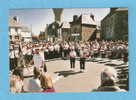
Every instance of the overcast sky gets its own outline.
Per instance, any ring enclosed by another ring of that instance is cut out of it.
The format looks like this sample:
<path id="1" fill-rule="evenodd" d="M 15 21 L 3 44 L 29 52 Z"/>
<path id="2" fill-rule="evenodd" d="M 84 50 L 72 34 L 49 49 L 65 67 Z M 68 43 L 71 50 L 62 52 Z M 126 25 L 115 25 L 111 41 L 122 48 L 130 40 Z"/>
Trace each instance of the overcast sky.
<path id="1" fill-rule="evenodd" d="M 24 25 L 27 25 L 29 28 L 32 24 L 32 32 L 35 34 L 39 34 L 41 30 L 43 30 L 46 26 L 46 24 L 49 24 L 53 22 L 54 20 L 54 15 L 52 9 L 13 9 L 15 10 L 10 10 L 9 13 L 10 16 L 18 16 L 20 20 L 20 23 Z M 64 9 L 62 15 L 61 19 L 63 23 L 63 21 L 65 21 L 69 22 L 73 20 L 73 15 L 90 14 L 92 13 L 95 17 L 95 19 L 97 22 L 97 23 L 99 22 L 109 13 L 110 9 L 108 8 L 75 8 L 71 9 Z"/>

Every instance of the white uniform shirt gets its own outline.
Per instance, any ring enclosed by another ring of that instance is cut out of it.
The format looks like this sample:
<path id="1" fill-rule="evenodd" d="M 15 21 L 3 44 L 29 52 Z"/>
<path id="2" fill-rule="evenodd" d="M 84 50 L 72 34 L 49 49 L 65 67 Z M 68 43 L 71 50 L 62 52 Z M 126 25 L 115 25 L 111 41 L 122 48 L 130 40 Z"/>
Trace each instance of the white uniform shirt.
<path id="1" fill-rule="evenodd" d="M 80 56 L 81 58 L 85 58 L 86 57 L 85 52 L 84 50 L 80 50 Z"/>
<path id="2" fill-rule="evenodd" d="M 71 51 L 70 53 L 70 57 L 75 58 L 76 56 L 76 52 L 75 51 Z"/>
<path id="3" fill-rule="evenodd" d="M 60 47 L 57 43 L 54 47 L 55 51 L 59 51 L 60 49 Z"/>
<path id="4" fill-rule="evenodd" d="M 49 51 L 54 51 L 54 46 L 49 46 Z"/>
<path id="5" fill-rule="evenodd" d="M 15 57 L 18 58 L 19 58 L 19 50 L 15 50 Z"/>
<path id="6" fill-rule="evenodd" d="M 27 53 L 27 49 L 26 48 L 22 48 L 23 55 L 25 55 Z"/>
<path id="7" fill-rule="evenodd" d="M 64 47 L 65 50 L 68 50 L 69 46 L 67 43 Z"/>
<path id="8" fill-rule="evenodd" d="M 15 58 L 15 54 L 13 49 L 12 52 L 11 50 L 9 54 L 10 58 L 13 58 L 11 59 Z"/>
<path id="9" fill-rule="evenodd" d="M 30 49 L 27 50 L 27 55 L 31 55 L 32 54 L 32 50 Z"/>
<path id="10" fill-rule="evenodd" d="M 43 66 L 43 59 L 41 55 L 39 54 L 34 54 L 33 58 L 34 62 L 34 67 L 38 67 L 38 68 L 42 66 Z"/>
<path id="11" fill-rule="evenodd" d="M 44 51 L 40 51 L 40 54 L 44 62 L 45 59 L 44 58 Z"/>

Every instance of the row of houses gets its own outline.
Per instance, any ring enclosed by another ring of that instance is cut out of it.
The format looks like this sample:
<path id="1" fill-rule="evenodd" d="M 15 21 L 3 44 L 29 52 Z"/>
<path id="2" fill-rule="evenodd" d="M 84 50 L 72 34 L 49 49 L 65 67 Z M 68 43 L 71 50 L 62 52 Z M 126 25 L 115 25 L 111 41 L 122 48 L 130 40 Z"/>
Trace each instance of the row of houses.
<path id="1" fill-rule="evenodd" d="M 63 23 L 54 22 L 50 24 L 46 25 L 46 28 L 43 30 L 45 31 L 41 31 L 38 38 L 41 40 L 46 41 L 44 40 L 51 41 L 56 41 L 56 38 L 58 41 L 58 39 L 67 41 L 80 40 L 85 41 L 98 39 L 105 40 L 128 40 L 128 8 L 110 8 L 110 12 L 101 20 L 101 24 L 100 26 L 96 23 L 95 16 L 91 14 L 85 14 L 79 15 L 81 16 L 75 15 L 73 16 L 73 20 L 70 22 L 61 22 Z M 9 31 L 10 41 L 22 41 L 27 42 L 32 41 L 32 33 L 31 29 L 24 25 L 20 24 L 18 17 L 14 16 L 9 18 Z"/>
<path id="2" fill-rule="evenodd" d="M 56 37 L 61 38 L 61 40 L 69 41 L 78 40 L 86 41 L 91 40 L 99 39 L 100 37 L 100 32 L 97 24 L 93 15 L 85 14 L 83 14 L 79 16 L 75 15 L 73 17 L 73 21 L 69 22 L 64 22 L 60 24 L 56 22 L 50 23 L 52 24 L 47 25 L 45 30 L 41 32 L 40 36 L 39 34 L 40 39 L 45 40 L 51 40 L 55 41 Z M 57 28 L 54 27 L 58 27 L 58 31 Z"/>
<path id="3" fill-rule="evenodd" d="M 31 29 L 26 26 L 22 25 L 20 22 L 18 17 L 14 16 L 13 16 L 9 18 L 9 37 L 10 41 L 20 41 L 27 42 L 32 41 L 32 34 Z"/>

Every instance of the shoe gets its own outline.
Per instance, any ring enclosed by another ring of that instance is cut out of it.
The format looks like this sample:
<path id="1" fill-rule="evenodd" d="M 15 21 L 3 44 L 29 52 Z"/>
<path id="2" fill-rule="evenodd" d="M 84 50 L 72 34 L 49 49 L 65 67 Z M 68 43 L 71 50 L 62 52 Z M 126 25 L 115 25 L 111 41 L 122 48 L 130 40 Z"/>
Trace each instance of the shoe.
<path id="1" fill-rule="evenodd" d="M 87 70 L 83 70 L 83 72 L 87 72 Z"/>
<path id="2" fill-rule="evenodd" d="M 80 72 L 83 72 L 83 69 L 80 69 Z"/>
<path id="3" fill-rule="evenodd" d="M 74 69 L 73 67 L 73 71 L 76 71 L 75 67 Z"/>
<path id="4" fill-rule="evenodd" d="M 73 71 L 73 68 L 70 68 L 70 71 Z"/>

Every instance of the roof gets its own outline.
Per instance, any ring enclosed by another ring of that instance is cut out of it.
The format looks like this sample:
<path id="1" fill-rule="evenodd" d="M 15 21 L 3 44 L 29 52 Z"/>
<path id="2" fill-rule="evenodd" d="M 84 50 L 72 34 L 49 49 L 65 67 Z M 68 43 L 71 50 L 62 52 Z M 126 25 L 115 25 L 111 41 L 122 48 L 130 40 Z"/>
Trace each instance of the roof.
<path id="1" fill-rule="evenodd" d="M 114 10 L 112 11 L 113 8 L 111 8 L 111 11 L 101 20 L 103 21 L 108 17 L 112 15 L 117 12 L 124 11 L 128 12 L 128 8 L 114 8 Z"/>
<path id="2" fill-rule="evenodd" d="M 22 28 L 22 32 L 31 32 L 31 29 L 26 26 L 23 26 Z"/>
<path id="3" fill-rule="evenodd" d="M 118 8 L 114 11 L 128 11 L 128 8 Z"/>
<path id="4" fill-rule="evenodd" d="M 22 28 L 22 25 L 21 24 L 16 22 L 13 18 L 14 17 L 10 17 L 9 20 L 9 27 L 17 27 Z"/>
<path id="5" fill-rule="evenodd" d="M 91 14 L 83 14 L 82 17 L 82 24 L 86 24 L 97 25 L 94 19 L 91 19 L 93 18 L 89 15 Z"/>

